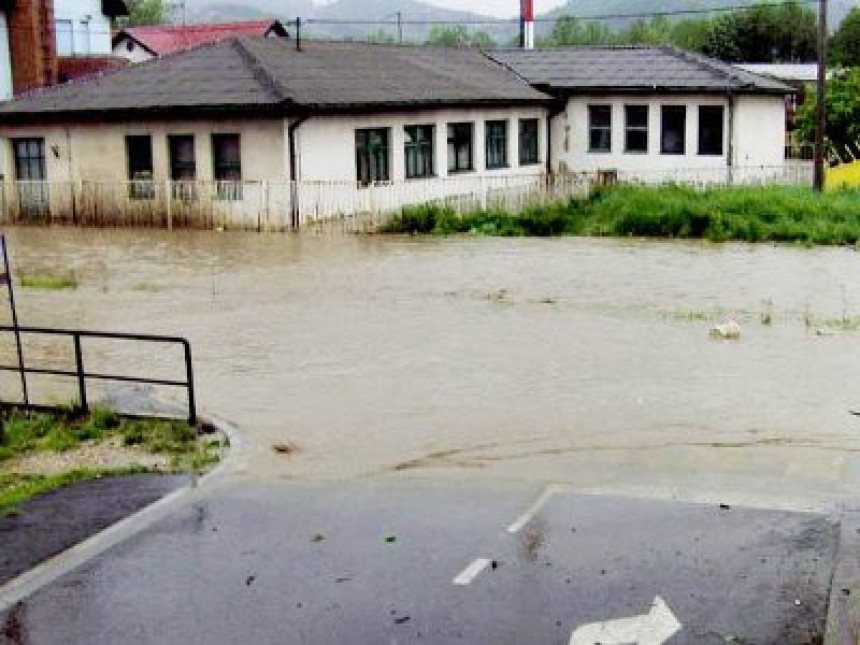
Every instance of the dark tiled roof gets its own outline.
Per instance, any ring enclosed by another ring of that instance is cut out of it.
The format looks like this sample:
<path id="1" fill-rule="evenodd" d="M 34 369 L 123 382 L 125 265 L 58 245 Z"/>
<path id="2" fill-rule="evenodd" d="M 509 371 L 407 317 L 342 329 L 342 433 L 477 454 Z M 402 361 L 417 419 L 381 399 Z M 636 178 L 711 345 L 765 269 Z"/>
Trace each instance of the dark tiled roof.
<path id="1" fill-rule="evenodd" d="M 738 92 L 785 94 L 791 92 L 791 88 L 773 79 L 744 71 L 707 57 L 666 46 L 628 47 L 584 47 L 535 50 L 499 50 L 489 53 L 492 57 L 508 66 L 536 86 L 562 92 L 622 91 L 724 92 L 728 89 Z"/>
<path id="2" fill-rule="evenodd" d="M 368 109 L 402 106 L 428 106 L 462 104 L 491 104 L 542 103 L 549 98 L 532 88 L 517 75 L 475 50 L 340 43 L 306 42 L 297 52 L 295 42 L 261 37 L 240 37 L 196 48 L 81 82 L 40 90 L 0 106 L 0 118 L 94 116 L 115 113 L 129 114 L 160 112 L 245 112 Z"/>

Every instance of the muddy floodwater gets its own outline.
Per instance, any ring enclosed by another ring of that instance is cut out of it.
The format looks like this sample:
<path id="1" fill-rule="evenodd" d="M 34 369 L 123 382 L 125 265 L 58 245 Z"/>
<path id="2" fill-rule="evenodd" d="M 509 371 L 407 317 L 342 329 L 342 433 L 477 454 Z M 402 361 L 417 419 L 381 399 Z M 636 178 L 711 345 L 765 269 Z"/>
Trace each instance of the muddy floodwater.
<path id="1" fill-rule="evenodd" d="M 185 335 L 193 342 L 200 409 L 233 421 L 245 433 L 244 466 L 247 477 L 313 479 L 392 477 L 493 477 L 565 484 L 579 490 L 749 502 L 800 508 L 825 506 L 851 498 L 860 488 L 860 419 L 848 413 L 860 407 L 860 253 L 848 249 L 571 239 L 430 239 L 7 228 L 16 274 L 70 275 L 79 286 L 65 290 L 18 289 L 21 324 Z M 102 345 L 86 349 L 100 370 L 119 358 L 126 373 L 163 374 L 177 367 L 168 351 L 136 355 Z M 741 324 L 740 341 L 709 339 L 708 329 L 731 315 Z M 27 353 L 55 365 L 70 360 L 68 350 L 39 341 Z M 40 397 L 71 398 L 75 388 L 45 379 L 32 387 Z M 111 391 L 118 401 L 159 398 L 160 393 L 137 389 L 128 396 Z M 14 375 L 4 376 L 3 395 L 16 395 Z M 296 448 L 289 456 L 271 450 L 279 442 Z M 7 360 L 14 360 L 7 337 L 2 347 Z"/>

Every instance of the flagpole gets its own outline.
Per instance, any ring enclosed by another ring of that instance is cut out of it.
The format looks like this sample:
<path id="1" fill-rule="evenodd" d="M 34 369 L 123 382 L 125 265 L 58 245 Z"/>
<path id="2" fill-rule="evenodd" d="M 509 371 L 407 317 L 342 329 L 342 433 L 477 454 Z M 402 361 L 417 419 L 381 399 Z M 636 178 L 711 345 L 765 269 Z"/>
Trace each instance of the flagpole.
<path id="1" fill-rule="evenodd" d="M 6 282 L 10 304 L 14 332 L 16 343 L 22 390 L 25 408 L 29 410 L 30 405 L 28 392 L 20 331 L 18 323 L 17 314 L 14 297 L 14 292 L 9 264 L 5 235 L 0 234 L 0 246 L 2 246 L 3 254 L 4 277 Z"/>

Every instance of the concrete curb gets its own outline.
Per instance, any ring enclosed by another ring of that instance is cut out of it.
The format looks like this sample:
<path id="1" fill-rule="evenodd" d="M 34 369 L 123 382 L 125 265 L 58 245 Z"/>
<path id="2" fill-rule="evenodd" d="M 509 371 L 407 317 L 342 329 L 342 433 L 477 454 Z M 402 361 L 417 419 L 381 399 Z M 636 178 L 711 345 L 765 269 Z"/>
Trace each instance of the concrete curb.
<path id="1" fill-rule="evenodd" d="M 194 496 L 198 495 L 204 487 L 208 488 L 238 471 L 245 446 L 238 428 L 228 421 L 207 416 L 206 421 L 228 438 L 230 448 L 222 453 L 222 459 L 216 467 L 201 477 L 193 477 L 191 483 L 176 490 L 138 511 L 9 581 L 0 588 L 0 613 L 6 612 L 44 587 L 120 543 L 148 528 Z"/>
<path id="2" fill-rule="evenodd" d="M 829 645 L 856 645 L 860 640 L 860 511 L 846 512 L 841 517 L 838 549 L 834 564 L 824 644 Z"/>

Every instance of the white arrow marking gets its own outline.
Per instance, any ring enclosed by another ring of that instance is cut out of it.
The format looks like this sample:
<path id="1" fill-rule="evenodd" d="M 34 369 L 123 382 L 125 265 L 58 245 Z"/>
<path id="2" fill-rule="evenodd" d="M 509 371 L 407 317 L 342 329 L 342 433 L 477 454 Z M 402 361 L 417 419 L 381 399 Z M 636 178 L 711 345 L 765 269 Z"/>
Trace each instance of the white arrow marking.
<path id="1" fill-rule="evenodd" d="M 683 627 L 661 597 L 656 596 L 648 614 L 583 625 L 571 634 L 569 645 L 662 645 Z"/>

